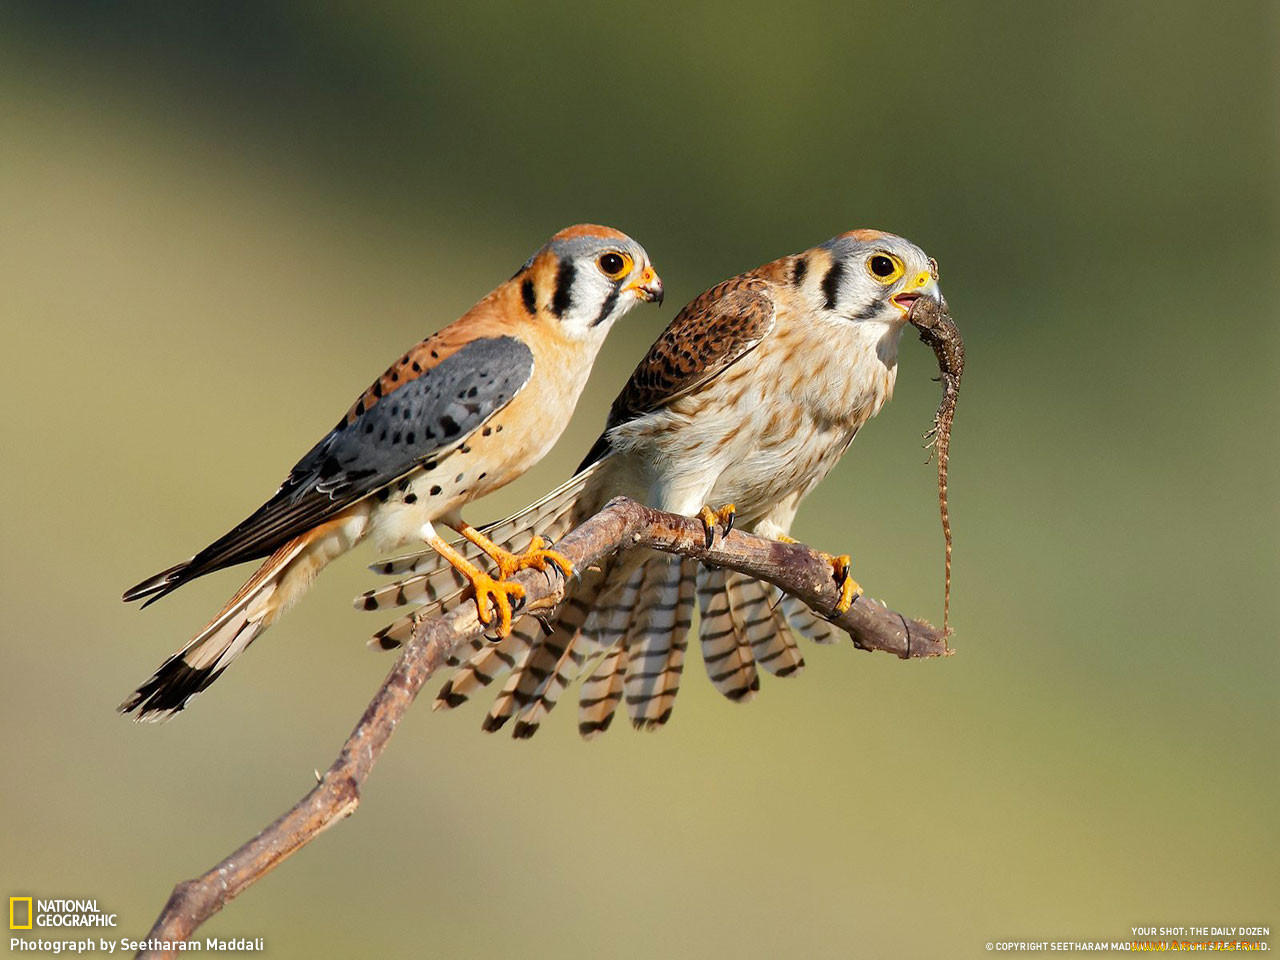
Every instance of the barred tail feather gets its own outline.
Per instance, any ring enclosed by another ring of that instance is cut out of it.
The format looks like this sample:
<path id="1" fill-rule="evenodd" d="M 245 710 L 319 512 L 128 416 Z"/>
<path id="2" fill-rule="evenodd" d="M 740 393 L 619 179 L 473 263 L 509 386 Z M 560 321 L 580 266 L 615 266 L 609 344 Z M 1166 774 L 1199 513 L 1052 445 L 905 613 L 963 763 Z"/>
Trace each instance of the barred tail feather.
<path id="1" fill-rule="evenodd" d="M 450 604 L 464 593 L 469 581 L 442 558 L 438 558 L 442 567 L 430 574 L 415 575 L 365 592 L 354 598 L 353 605 L 358 609 L 368 611 L 389 609 L 410 605 L 429 606 L 436 612 L 444 612 Z M 482 565 L 481 551 L 466 541 L 451 544 L 472 562 Z"/>
<path id="2" fill-rule="evenodd" d="M 578 588 L 566 602 L 549 636 L 539 636 L 535 647 L 520 659 L 485 719 L 483 729 L 494 732 L 513 717 L 518 718 L 512 734 L 521 740 L 531 737 L 581 670 L 586 659 L 610 641 L 621 642 L 631 618 L 644 574 L 644 567 L 627 562 L 625 557 L 607 560 L 603 569 L 586 571 Z M 607 727 L 621 695 L 622 675 L 617 677 L 617 694 L 595 711 L 591 720 L 595 733 Z"/>
<path id="3" fill-rule="evenodd" d="M 584 573 L 579 589 L 566 602 L 550 634 L 542 639 L 551 655 L 557 655 L 553 669 L 545 677 L 529 670 L 522 679 L 521 689 L 531 694 L 531 699 L 519 711 L 513 737 L 527 739 L 535 734 L 543 720 L 555 706 L 564 690 L 579 676 L 587 659 L 600 648 L 597 640 L 583 630 L 593 614 L 595 605 L 603 593 L 610 589 L 610 565 L 604 570 L 591 570 Z"/>
<path id="4" fill-rule="evenodd" d="M 591 642 L 578 631 L 567 637 L 563 651 L 548 675 L 539 682 L 531 701 L 518 713 L 512 733 L 516 739 L 528 739 L 536 733 L 541 723 L 557 703 L 561 694 L 578 675 L 590 652 Z M 554 653 L 554 649 L 549 645 L 548 649 Z"/>
<path id="5" fill-rule="evenodd" d="M 623 639 L 619 638 L 607 651 L 581 689 L 579 701 L 579 732 L 584 739 L 590 740 L 607 730 L 612 721 L 624 693 L 624 679 L 629 660 L 628 649 Z"/>
<path id="6" fill-rule="evenodd" d="M 624 640 L 635 611 L 635 607 L 644 577 L 645 568 L 642 564 L 628 563 L 632 558 L 624 554 L 610 560 L 604 576 L 605 584 L 594 602 L 584 629 L 600 647 L 609 647 Z"/>
<path id="7" fill-rule="evenodd" d="M 567 652 L 572 649 L 577 631 L 568 634 L 556 628 L 552 635 L 541 637 L 527 656 L 520 661 L 511 674 L 482 725 L 485 732 L 496 732 L 509 720 L 521 714 L 534 702 L 536 688 L 555 674 Z"/>
<path id="8" fill-rule="evenodd" d="M 560 692 L 574 679 L 586 656 L 587 644 L 581 643 L 581 629 L 590 612 L 592 603 L 603 585 L 604 576 L 589 571 L 579 588 L 562 607 L 549 635 L 538 636 L 532 651 L 517 665 L 483 723 L 483 729 L 490 733 L 499 729 L 510 719 L 517 718 L 512 734 L 519 739 L 527 739 L 536 732 L 541 721 L 554 706 Z"/>
<path id="9" fill-rule="evenodd" d="M 517 658 L 510 674 L 482 722 L 481 727 L 484 732 L 494 732 L 501 728 L 517 710 L 518 706 L 514 698 L 521 672 L 538 656 L 538 644 L 532 644 Z"/>
<path id="10" fill-rule="evenodd" d="M 704 665 L 714 687 L 731 700 L 744 703 L 754 699 L 760 685 L 751 647 L 731 605 L 727 586 L 728 570 L 703 566 L 698 570 L 697 583 L 701 619 L 699 633 Z"/>
<path id="11" fill-rule="evenodd" d="M 371 649 L 386 650 L 393 650 L 403 645 L 412 637 L 416 623 L 414 615 L 410 614 L 401 617 L 375 632 L 366 643 Z"/>
<path id="12" fill-rule="evenodd" d="M 423 611 L 419 608 L 411 613 L 404 615 L 372 634 L 366 644 L 370 649 L 386 651 L 397 649 L 412 638 L 419 617 Z M 465 599 L 464 592 L 460 590 L 455 595 L 442 599 L 429 612 L 437 615 L 449 612 Z M 456 665 L 460 660 L 456 657 L 451 665 Z"/>
<path id="13" fill-rule="evenodd" d="M 494 644 L 480 637 L 471 642 L 472 653 L 453 676 L 442 686 L 433 704 L 433 709 L 449 709 L 459 706 L 481 689 L 486 687 L 505 671 L 515 666 L 537 642 L 541 634 L 541 626 L 536 619 L 526 618 L 516 625 L 512 633 Z M 451 664 L 457 664 L 457 657 L 450 657 Z"/>
<path id="14" fill-rule="evenodd" d="M 540 678 L 531 670 L 521 685 L 525 691 L 534 683 L 530 700 L 518 713 L 512 735 L 518 739 L 527 739 L 536 733 L 542 721 L 556 705 L 561 694 L 578 676 L 587 658 L 598 645 L 581 631 L 591 607 L 578 596 L 568 602 L 551 635 L 543 639 L 548 651 L 552 655 L 561 650 L 553 667 L 546 676 Z"/>
<path id="15" fill-rule="evenodd" d="M 182 710 L 191 698 L 211 685 L 241 653 L 306 591 L 321 568 L 360 539 L 364 520 L 351 527 L 341 518 L 290 541 L 268 558 L 211 622 L 127 698 L 118 708 L 121 713 L 135 713 L 138 720 L 165 720 Z"/>
<path id="16" fill-rule="evenodd" d="M 631 653 L 624 680 L 625 700 L 633 725 L 638 729 L 656 729 L 670 718 L 683 669 L 683 659 L 695 601 L 696 561 L 660 554 L 645 560 L 643 586 L 625 639 Z"/>
<path id="17" fill-rule="evenodd" d="M 782 677 L 795 675 L 806 665 L 785 619 L 775 607 L 775 594 L 779 599 L 782 593 L 769 585 L 732 570 L 727 577 L 727 590 L 731 606 L 751 648 L 756 665 L 770 673 Z"/>
<path id="18" fill-rule="evenodd" d="M 645 575 L 645 565 L 626 562 L 635 559 L 625 554 L 611 560 L 605 575 L 607 586 L 601 590 L 584 627 L 584 632 L 596 646 L 607 648 L 605 655 L 584 683 L 579 696 L 579 732 L 586 739 L 592 739 L 609 728 L 624 693 L 624 678 L 631 657 L 626 637 Z"/>
<path id="19" fill-rule="evenodd" d="M 782 613 L 793 631 L 817 644 L 833 644 L 837 642 L 839 634 L 838 628 L 828 621 L 820 617 L 803 601 L 789 594 L 784 594 L 780 606 Z"/>
<path id="20" fill-rule="evenodd" d="M 588 740 L 607 730 L 623 701 L 635 727 L 652 730 L 669 720 L 678 691 L 695 603 L 701 609 L 699 641 L 712 683 L 721 693 L 738 702 L 750 701 L 759 689 L 759 668 L 783 677 L 797 674 L 805 665 L 795 639 L 800 634 L 823 644 L 835 641 L 837 629 L 800 602 L 773 586 L 729 570 L 704 566 L 692 560 L 651 551 L 629 551 L 586 571 L 545 637 L 531 618 L 517 625 L 516 633 L 496 644 L 477 640 L 464 650 L 462 668 L 439 692 L 435 708 L 459 706 L 509 668 L 510 674 L 484 720 L 483 728 L 492 733 L 512 720 L 516 738 L 532 737 L 578 675 L 588 673 L 579 696 L 578 722 L 581 735 Z M 392 641 L 411 634 L 413 618 L 405 618 L 382 631 Z"/>

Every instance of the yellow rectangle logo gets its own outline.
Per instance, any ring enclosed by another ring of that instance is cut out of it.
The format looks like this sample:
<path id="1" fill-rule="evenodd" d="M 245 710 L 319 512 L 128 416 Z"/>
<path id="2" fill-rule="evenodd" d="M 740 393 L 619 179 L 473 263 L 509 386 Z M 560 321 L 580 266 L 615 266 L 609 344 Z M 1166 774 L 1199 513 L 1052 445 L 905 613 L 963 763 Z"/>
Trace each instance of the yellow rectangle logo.
<path id="1" fill-rule="evenodd" d="M 23 930 L 32 929 L 33 907 L 33 897 L 11 897 L 9 901 L 9 928 L 12 930 Z M 16 921 L 15 910 L 15 905 L 25 903 L 27 907 L 25 924 L 20 924 Z"/>

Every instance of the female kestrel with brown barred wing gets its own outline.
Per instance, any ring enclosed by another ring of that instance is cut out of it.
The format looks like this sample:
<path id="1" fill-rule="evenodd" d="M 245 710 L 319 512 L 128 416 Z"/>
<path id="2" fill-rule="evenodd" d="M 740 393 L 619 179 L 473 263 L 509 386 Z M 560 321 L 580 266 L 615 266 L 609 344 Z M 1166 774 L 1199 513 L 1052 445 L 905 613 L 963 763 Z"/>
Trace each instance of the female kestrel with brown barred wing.
<path id="1" fill-rule="evenodd" d="M 558 537 L 622 494 L 665 511 L 702 515 L 710 537 L 716 525 L 736 525 L 762 536 L 785 540 L 800 503 L 837 463 L 860 428 L 890 400 L 896 376 L 899 341 L 912 304 L 920 297 L 940 298 L 936 265 L 921 249 L 902 238 L 872 230 L 855 230 L 717 285 L 684 308 L 650 350 L 614 403 L 605 430 L 575 477 L 545 499 L 489 529 L 493 536 L 520 544 L 534 525 Z M 546 637 L 526 620 L 498 644 L 476 644 L 468 662 L 441 691 L 436 706 L 455 707 L 509 666 L 513 671 L 484 723 L 492 731 L 514 717 L 516 737 L 529 737 L 591 655 L 600 654 L 580 692 L 580 731 L 589 737 L 606 729 L 622 699 L 635 726 L 649 729 L 667 722 L 677 692 L 695 601 L 700 605 L 702 656 L 716 689 L 735 701 L 749 701 L 759 688 L 758 668 L 786 677 L 805 665 L 791 630 L 823 643 L 834 639 L 834 629 L 802 603 L 746 576 L 656 551 L 634 550 L 613 557 L 598 570 L 586 570 Z M 358 599 L 365 608 L 417 601 L 445 605 L 455 602 L 460 583 L 432 557 L 406 557 L 373 567 L 380 572 L 418 574 Z M 849 557 L 831 557 L 844 610 L 860 590 L 848 575 Z M 374 636 L 381 646 L 396 646 L 412 629 L 406 617 Z M 706 504 L 733 504 L 713 514 Z"/>
<path id="2" fill-rule="evenodd" d="M 481 619 L 504 634 L 511 630 L 512 602 L 523 596 L 523 588 L 507 580 L 516 570 L 553 564 L 570 574 L 569 563 L 538 540 L 525 536 L 525 553 L 516 556 L 461 520 L 461 507 L 517 478 L 546 454 L 565 428 L 608 330 L 639 301 L 661 301 L 662 286 L 642 246 L 615 229 L 583 224 L 559 232 L 516 273 L 455 322 L 406 352 L 357 400 L 337 426 L 297 463 L 277 492 L 249 518 L 191 558 L 131 588 L 123 599 L 154 601 L 201 575 L 249 560 L 268 559 L 214 619 L 121 705 L 122 712 L 137 712 L 139 719 L 158 719 L 180 711 L 191 697 L 209 686 L 248 645 L 306 591 L 320 569 L 368 536 L 384 551 L 417 539 L 431 545 L 469 587 Z M 434 531 L 435 521 L 444 522 L 476 546 L 466 558 Z M 498 565 L 499 579 L 492 578 L 476 564 L 483 553 Z"/>

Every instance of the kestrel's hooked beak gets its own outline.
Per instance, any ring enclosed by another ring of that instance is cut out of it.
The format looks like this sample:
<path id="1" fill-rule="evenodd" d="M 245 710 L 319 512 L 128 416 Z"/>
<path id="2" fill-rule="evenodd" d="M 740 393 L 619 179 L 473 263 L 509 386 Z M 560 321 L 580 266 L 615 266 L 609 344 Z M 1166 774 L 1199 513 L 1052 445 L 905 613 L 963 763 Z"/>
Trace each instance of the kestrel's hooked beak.
<path id="1" fill-rule="evenodd" d="M 891 298 L 892 303 L 901 311 L 903 319 L 907 317 L 913 304 L 923 296 L 940 302 L 942 297 L 938 283 L 934 275 L 927 271 L 921 271 L 903 290 Z"/>
<path id="2" fill-rule="evenodd" d="M 661 305 L 663 301 L 664 293 L 663 283 L 651 266 L 646 265 L 640 276 L 622 289 L 626 292 L 632 292 L 640 299 L 647 302 L 655 302 Z"/>

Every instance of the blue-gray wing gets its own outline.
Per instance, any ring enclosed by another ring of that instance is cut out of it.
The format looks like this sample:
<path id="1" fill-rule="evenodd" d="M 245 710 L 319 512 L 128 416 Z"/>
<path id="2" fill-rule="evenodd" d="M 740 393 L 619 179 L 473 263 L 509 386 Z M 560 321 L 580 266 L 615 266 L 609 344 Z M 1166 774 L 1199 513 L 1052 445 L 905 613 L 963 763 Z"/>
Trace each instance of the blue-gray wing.
<path id="1" fill-rule="evenodd" d="M 282 545 L 340 511 L 404 477 L 425 462 L 453 450 L 507 404 L 530 379 L 535 361 L 528 346 L 512 336 L 473 340 L 339 424 L 296 464 L 277 492 L 251 516 L 188 561 L 139 584 L 125 594 L 126 601 L 151 595 L 150 603 L 195 577 L 227 566 L 268 556 Z"/>

